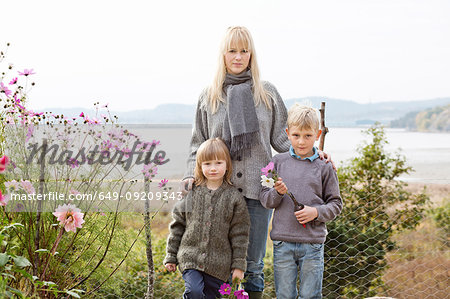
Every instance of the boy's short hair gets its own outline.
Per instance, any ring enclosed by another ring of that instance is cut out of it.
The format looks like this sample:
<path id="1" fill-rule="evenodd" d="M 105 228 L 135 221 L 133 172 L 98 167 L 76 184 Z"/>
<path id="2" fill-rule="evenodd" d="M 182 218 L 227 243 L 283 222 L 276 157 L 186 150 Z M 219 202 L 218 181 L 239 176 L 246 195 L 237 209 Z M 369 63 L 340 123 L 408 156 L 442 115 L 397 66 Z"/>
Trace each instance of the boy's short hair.
<path id="1" fill-rule="evenodd" d="M 288 117 L 287 122 L 288 128 L 293 127 L 298 127 L 301 129 L 311 129 L 317 132 L 319 131 L 319 123 L 318 110 L 310 106 L 296 103 L 288 110 Z"/>

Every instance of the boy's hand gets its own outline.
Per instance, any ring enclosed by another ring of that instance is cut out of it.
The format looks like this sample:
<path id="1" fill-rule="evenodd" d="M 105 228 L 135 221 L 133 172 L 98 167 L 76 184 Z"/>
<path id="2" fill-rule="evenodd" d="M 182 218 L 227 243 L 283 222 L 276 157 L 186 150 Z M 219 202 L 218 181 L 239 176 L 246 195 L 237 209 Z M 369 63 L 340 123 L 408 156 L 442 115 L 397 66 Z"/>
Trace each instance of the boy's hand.
<path id="1" fill-rule="evenodd" d="M 166 267 L 167 271 L 171 272 L 175 272 L 176 270 L 176 264 L 171 263 L 167 263 L 166 265 L 165 263 L 165 269 Z"/>
<path id="2" fill-rule="evenodd" d="M 233 269 L 232 272 L 232 280 L 234 283 L 235 279 L 240 281 L 241 280 L 244 278 L 244 272 L 240 269 Z"/>
<path id="3" fill-rule="evenodd" d="M 313 207 L 307 206 L 305 204 L 304 209 L 295 212 L 295 215 L 300 224 L 305 224 L 315 219 L 318 215 L 317 209 Z"/>
<path id="4" fill-rule="evenodd" d="M 276 181 L 274 185 L 274 189 L 281 195 L 286 194 L 288 190 L 286 186 L 282 180 L 283 179 L 279 177 L 277 181 Z"/>

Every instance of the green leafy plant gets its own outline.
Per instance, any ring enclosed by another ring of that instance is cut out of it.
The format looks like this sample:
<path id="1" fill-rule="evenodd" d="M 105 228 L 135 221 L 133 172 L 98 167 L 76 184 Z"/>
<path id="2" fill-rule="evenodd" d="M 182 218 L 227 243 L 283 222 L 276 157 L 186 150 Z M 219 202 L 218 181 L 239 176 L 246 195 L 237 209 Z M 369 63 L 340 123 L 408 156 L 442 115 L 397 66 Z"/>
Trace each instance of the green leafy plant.
<path id="1" fill-rule="evenodd" d="M 342 214 L 334 221 L 327 224 L 329 231 L 325 251 L 324 298 L 349 298 L 375 295 L 383 285 L 381 278 L 387 264 L 386 257 L 387 252 L 395 248 L 395 243 L 392 239 L 393 233 L 415 228 L 424 217 L 426 205 L 429 199 L 424 192 L 415 195 L 405 189 L 407 184 L 397 179 L 400 175 L 409 173 L 412 169 L 406 165 L 405 158 L 398 153 L 392 155 L 387 152 L 384 147 L 387 143 L 384 129 L 381 125 L 377 124 L 365 131 L 371 140 L 357 148 L 358 156 L 351 160 L 348 165 L 341 167 L 338 172 L 341 194 L 344 204 Z"/>

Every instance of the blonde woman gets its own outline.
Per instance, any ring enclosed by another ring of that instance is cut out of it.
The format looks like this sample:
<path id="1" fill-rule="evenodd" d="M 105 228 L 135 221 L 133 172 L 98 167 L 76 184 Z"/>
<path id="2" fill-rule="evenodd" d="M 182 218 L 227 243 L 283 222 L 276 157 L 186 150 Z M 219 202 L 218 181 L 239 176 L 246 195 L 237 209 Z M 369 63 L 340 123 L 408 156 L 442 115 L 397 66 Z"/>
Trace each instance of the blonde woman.
<path id="1" fill-rule="evenodd" d="M 251 222 L 249 245 L 247 253 L 247 267 L 245 289 L 249 294 L 251 298 L 261 298 L 264 287 L 263 260 L 265 255 L 268 226 L 272 211 L 264 208 L 258 199 L 261 187 L 260 178 L 262 167 L 266 166 L 272 157 L 271 147 L 280 153 L 289 151 L 290 144 L 285 132 L 287 116 L 287 110 L 277 90 L 271 83 L 260 80 L 260 76 L 255 48 L 250 32 L 244 27 L 228 27 L 220 48 L 217 72 L 211 85 L 202 92 L 198 102 L 188 161 L 188 167 L 182 182 L 182 189 L 190 190 L 193 184 L 196 151 L 206 139 L 218 137 L 224 139 L 230 150 L 233 167 L 231 179 L 234 185 L 245 198 Z"/>

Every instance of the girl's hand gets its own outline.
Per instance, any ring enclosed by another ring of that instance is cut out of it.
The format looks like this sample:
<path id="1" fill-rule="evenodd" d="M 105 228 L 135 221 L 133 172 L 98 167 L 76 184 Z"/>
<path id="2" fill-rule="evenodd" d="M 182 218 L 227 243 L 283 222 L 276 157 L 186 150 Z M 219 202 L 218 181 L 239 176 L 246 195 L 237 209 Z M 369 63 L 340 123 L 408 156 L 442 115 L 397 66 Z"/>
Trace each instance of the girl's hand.
<path id="1" fill-rule="evenodd" d="M 171 272 L 175 272 L 176 270 L 176 264 L 168 263 L 164 265 L 166 266 L 164 267 L 168 270 L 167 271 Z"/>
<path id="2" fill-rule="evenodd" d="M 319 158 L 322 160 L 326 159 L 325 161 L 326 163 L 331 162 L 332 165 L 334 170 L 337 171 L 337 169 L 334 163 L 331 159 L 331 155 L 328 154 L 318 149 L 316 150 L 318 150 Z"/>
<path id="3" fill-rule="evenodd" d="M 233 269 L 232 272 L 232 280 L 234 283 L 235 279 L 240 281 L 241 280 L 244 278 L 244 272 L 240 269 Z"/>
<path id="4" fill-rule="evenodd" d="M 180 183 L 180 187 L 179 191 L 181 191 L 183 196 L 187 195 L 192 188 L 193 182 L 194 184 L 194 179 L 192 178 L 188 178 L 186 179 L 181 181 Z"/>
<path id="5" fill-rule="evenodd" d="M 317 218 L 318 214 L 317 209 L 313 207 L 307 206 L 305 205 L 303 209 L 295 212 L 295 215 L 297 219 L 300 224 L 305 224 Z"/>
<path id="6" fill-rule="evenodd" d="M 288 190 L 286 186 L 282 180 L 283 179 L 279 177 L 277 181 L 276 181 L 274 185 L 274 189 L 281 195 L 286 194 Z"/>

